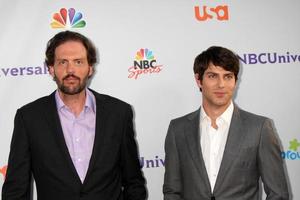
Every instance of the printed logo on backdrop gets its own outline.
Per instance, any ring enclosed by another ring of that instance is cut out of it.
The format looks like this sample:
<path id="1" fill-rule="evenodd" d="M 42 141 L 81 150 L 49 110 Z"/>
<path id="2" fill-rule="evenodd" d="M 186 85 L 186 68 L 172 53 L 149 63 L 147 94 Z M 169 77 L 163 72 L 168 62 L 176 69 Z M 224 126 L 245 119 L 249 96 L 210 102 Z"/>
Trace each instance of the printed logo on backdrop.
<path id="1" fill-rule="evenodd" d="M 7 166 L 2 166 L 4 167 L 0 167 L 0 174 L 2 174 L 3 179 L 5 179 L 7 168 Z"/>
<path id="2" fill-rule="evenodd" d="M 154 56 L 152 51 L 146 48 L 144 49 L 140 49 L 136 54 L 135 59 L 133 63 L 133 66 L 129 67 L 128 71 L 129 73 L 128 78 L 133 79 L 137 79 L 141 76 L 156 74 L 160 73 L 162 70 L 162 65 L 157 64 L 157 61 Z"/>
<path id="3" fill-rule="evenodd" d="M 2 67 L 0 65 L 0 77 L 14 77 L 25 76 L 38 75 L 42 75 L 49 74 L 47 65 L 44 63 L 40 66 L 20 66 Z"/>
<path id="4" fill-rule="evenodd" d="M 241 62 L 248 65 L 263 64 L 276 64 L 293 63 L 300 62 L 300 56 L 299 54 L 291 53 L 288 51 L 284 54 L 276 52 L 252 53 L 246 53 L 238 55 Z"/>
<path id="5" fill-rule="evenodd" d="M 154 158 L 150 158 L 140 157 L 139 159 L 141 168 L 147 169 L 150 168 L 157 168 L 164 167 L 165 162 L 164 159 L 163 159 L 156 155 Z"/>
<path id="6" fill-rule="evenodd" d="M 214 19 L 220 21 L 228 21 L 229 19 L 229 13 L 228 6 L 226 5 L 220 5 L 213 7 L 209 7 L 204 5 L 202 6 L 195 6 L 194 8 L 195 18 L 199 21 L 205 21 Z"/>
<path id="7" fill-rule="evenodd" d="M 281 155 L 283 159 L 292 160 L 300 160 L 300 151 L 299 153 L 298 149 L 300 146 L 300 144 L 297 139 L 294 139 L 289 142 L 289 149 L 290 150 L 281 152 Z"/>
<path id="8" fill-rule="evenodd" d="M 59 12 L 53 14 L 52 18 L 51 27 L 55 29 L 60 28 L 82 28 L 86 26 L 86 22 L 82 19 L 83 17 L 82 13 L 81 12 L 77 12 L 74 8 L 69 8 L 68 10 L 65 8 L 61 8 Z"/>

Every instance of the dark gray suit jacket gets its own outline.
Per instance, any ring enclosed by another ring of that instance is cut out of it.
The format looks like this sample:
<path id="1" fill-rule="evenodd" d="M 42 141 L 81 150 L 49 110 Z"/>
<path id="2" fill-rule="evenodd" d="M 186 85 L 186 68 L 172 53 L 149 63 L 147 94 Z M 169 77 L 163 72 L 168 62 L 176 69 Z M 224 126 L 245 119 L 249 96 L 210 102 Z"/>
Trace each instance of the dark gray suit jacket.
<path id="1" fill-rule="evenodd" d="M 206 200 L 210 199 L 223 200 L 257 200 L 259 197 L 259 180 L 261 177 L 268 200 L 285 200 L 289 198 L 288 189 L 278 142 L 270 119 L 244 111 L 235 106 L 232 118 L 225 149 L 216 183 L 212 192 L 201 151 L 200 140 L 201 134 L 199 130 L 199 121 L 200 109 L 185 116 L 172 120 L 169 127 L 165 143 L 166 160 L 165 161 L 165 173 L 163 189 L 164 196 L 164 200 Z"/>

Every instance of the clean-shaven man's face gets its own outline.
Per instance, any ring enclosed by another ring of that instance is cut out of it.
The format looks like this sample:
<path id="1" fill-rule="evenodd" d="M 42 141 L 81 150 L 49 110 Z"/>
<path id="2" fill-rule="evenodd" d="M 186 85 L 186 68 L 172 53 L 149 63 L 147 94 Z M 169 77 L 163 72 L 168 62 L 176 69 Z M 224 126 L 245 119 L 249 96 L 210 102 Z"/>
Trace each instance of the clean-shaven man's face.
<path id="1" fill-rule="evenodd" d="M 208 106 L 212 108 L 227 108 L 229 105 L 231 101 L 235 91 L 236 83 L 235 77 L 233 72 L 224 70 L 222 67 L 213 65 L 214 64 L 210 63 L 206 71 L 204 73 L 202 81 L 198 79 L 198 74 L 195 74 L 195 77 L 198 87 L 202 89 L 202 99 L 203 105 Z"/>

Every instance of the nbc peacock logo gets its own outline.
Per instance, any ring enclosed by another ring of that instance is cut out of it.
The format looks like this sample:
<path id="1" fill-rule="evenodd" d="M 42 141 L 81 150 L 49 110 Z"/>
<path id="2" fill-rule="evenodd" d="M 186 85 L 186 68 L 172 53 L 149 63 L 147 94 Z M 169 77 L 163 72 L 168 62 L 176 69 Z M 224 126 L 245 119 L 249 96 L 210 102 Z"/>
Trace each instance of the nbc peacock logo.
<path id="1" fill-rule="evenodd" d="M 61 8 L 59 12 L 53 14 L 52 18 L 51 27 L 55 29 L 61 28 L 65 28 L 69 27 L 74 28 L 82 28 L 86 26 L 86 22 L 82 19 L 83 17 L 82 13 L 81 12 L 77 12 L 74 8 L 69 8 L 68 10 L 65 8 Z"/>
<path id="2" fill-rule="evenodd" d="M 154 56 L 152 51 L 146 48 L 145 49 L 141 49 L 136 53 L 134 62 L 133 66 L 129 67 L 128 71 L 129 73 L 128 78 L 133 79 L 137 79 L 140 75 L 149 74 L 156 74 L 161 72 L 162 70 L 162 65 L 158 65 L 157 62 L 157 61 Z"/>

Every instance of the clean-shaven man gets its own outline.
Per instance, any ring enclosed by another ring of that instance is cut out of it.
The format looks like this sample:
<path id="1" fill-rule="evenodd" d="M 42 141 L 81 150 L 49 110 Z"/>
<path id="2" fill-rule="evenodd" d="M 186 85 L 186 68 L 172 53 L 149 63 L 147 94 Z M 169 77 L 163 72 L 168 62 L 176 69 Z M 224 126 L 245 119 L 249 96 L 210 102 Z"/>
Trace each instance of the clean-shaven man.
<path id="1" fill-rule="evenodd" d="M 239 59 L 232 51 L 222 47 L 212 46 L 196 57 L 194 64 L 195 79 L 202 94 L 202 106 L 196 111 L 171 121 L 166 138 L 165 145 L 166 158 L 165 163 L 165 173 L 163 189 L 164 200 L 259 200 L 259 181 L 261 177 L 268 200 L 287 200 L 289 196 L 286 179 L 284 172 L 283 163 L 280 153 L 280 147 L 275 135 L 274 128 L 270 119 L 247 112 L 239 108 L 232 100 L 237 84 L 239 69 Z"/>

